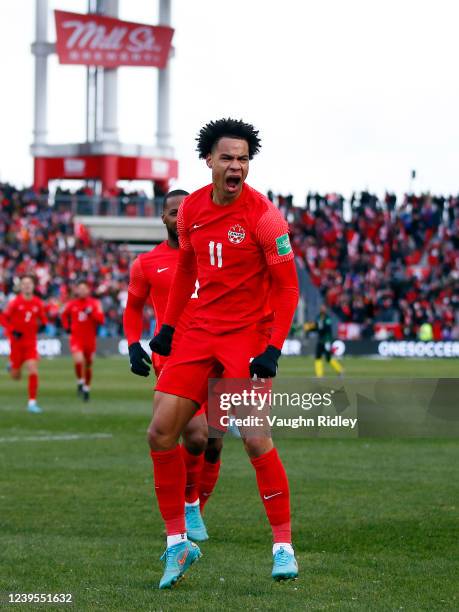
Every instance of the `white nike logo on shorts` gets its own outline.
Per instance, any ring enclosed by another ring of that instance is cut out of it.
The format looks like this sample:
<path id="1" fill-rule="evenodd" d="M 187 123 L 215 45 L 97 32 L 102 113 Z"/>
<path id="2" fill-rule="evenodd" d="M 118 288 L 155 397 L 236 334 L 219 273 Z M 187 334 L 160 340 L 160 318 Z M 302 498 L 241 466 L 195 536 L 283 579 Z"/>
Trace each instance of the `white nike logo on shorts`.
<path id="1" fill-rule="evenodd" d="M 157 269 L 157 273 L 160 273 L 168 269 L 168 267 L 164 267 L 166 268 L 159 268 Z"/>

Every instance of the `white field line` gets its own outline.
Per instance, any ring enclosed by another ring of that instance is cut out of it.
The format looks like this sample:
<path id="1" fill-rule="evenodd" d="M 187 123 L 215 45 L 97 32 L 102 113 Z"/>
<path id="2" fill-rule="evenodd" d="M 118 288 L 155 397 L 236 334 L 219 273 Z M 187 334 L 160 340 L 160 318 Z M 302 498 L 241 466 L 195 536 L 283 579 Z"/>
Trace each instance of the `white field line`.
<path id="1" fill-rule="evenodd" d="M 51 435 L 15 437 L 0 437 L 0 443 L 19 442 L 64 441 L 68 441 L 88 439 L 108 439 L 112 438 L 112 434 L 102 433 L 97 433 L 93 434 L 69 434 Z"/>

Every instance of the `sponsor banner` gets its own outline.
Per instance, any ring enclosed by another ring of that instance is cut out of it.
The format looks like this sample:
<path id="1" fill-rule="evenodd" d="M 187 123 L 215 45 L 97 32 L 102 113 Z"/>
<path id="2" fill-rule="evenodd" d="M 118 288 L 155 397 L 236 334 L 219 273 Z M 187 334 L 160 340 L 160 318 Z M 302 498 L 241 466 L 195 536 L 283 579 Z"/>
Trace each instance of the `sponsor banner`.
<path id="1" fill-rule="evenodd" d="M 459 379 L 379 379 L 373 378 L 341 380 L 337 379 L 277 378 L 270 380 L 230 379 L 209 379 L 208 396 L 208 421 L 210 437 L 222 437 L 230 430 L 237 428 L 242 438 L 257 437 L 323 437 L 340 438 L 375 437 L 459 437 L 459 410 L 457 406 L 457 398 L 459 394 Z"/>
<path id="2" fill-rule="evenodd" d="M 55 17 L 57 38 L 56 48 L 60 64 L 96 65 L 108 68 L 113 68 L 124 65 L 129 66 L 151 66 L 162 68 L 166 66 L 170 51 L 174 29 L 164 26 L 154 26 L 124 21 L 118 19 L 95 14 L 81 14 L 55 10 Z"/>
<path id="3" fill-rule="evenodd" d="M 389 358 L 459 358 L 459 341 L 399 341 L 395 340 L 387 341 L 374 341 L 370 340 L 354 341 L 349 341 L 335 340 L 332 346 L 333 354 L 338 357 L 347 356 L 375 356 Z M 308 343 L 303 348 L 303 354 L 312 354 L 316 345 Z"/>
<path id="4" fill-rule="evenodd" d="M 459 358 L 459 341 L 383 341 L 378 344 L 378 354 L 383 357 L 406 357 L 429 358 Z"/>
<path id="5" fill-rule="evenodd" d="M 54 338 L 42 338 L 38 340 L 37 345 L 38 354 L 42 357 L 57 357 L 65 354 L 63 350 L 63 344 L 60 339 Z M 0 339 L 0 356 L 10 356 L 10 342 L 6 339 Z M 66 354 L 69 354 L 68 350 Z"/>
<path id="6" fill-rule="evenodd" d="M 333 355 L 338 358 L 349 356 L 363 356 L 387 358 L 459 358 L 459 341 L 430 342 L 412 341 L 351 341 L 335 340 L 332 346 Z M 41 338 L 38 343 L 39 354 L 44 357 L 64 356 L 70 354 L 67 337 L 63 336 L 59 338 Z M 121 338 L 97 338 L 97 356 L 110 356 L 115 355 L 128 356 L 127 340 Z M 282 349 L 282 354 L 288 356 L 313 355 L 315 351 L 315 341 L 302 341 L 298 339 L 286 339 Z M 0 356 L 8 356 L 10 351 L 8 339 L 0 339 Z M 145 350 L 149 351 L 148 343 L 149 339 L 145 339 L 141 341 Z"/>

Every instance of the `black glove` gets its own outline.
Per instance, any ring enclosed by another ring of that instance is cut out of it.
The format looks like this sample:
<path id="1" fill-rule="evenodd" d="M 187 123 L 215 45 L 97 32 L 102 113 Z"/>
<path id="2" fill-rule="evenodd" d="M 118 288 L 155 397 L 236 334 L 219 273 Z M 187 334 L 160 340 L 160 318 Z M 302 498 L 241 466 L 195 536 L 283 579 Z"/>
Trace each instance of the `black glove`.
<path id="1" fill-rule="evenodd" d="M 278 364 L 278 360 L 281 354 L 281 351 L 272 345 L 268 345 L 264 352 L 254 358 L 250 364 L 250 374 L 253 379 L 255 374 L 258 378 L 271 378 L 276 376 Z"/>
<path id="2" fill-rule="evenodd" d="M 163 324 L 158 334 L 150 341 L 149 345 L 152 351 L 160 355 L 166 356 L 170 355 L 173 335 L 175 330 L 175 328 L 166 324 Z"/>
<path id="3" fill-rule="evenodd" d="M 150 372 L 150 367 L 146 364 L 152 364 L 150 357 L 142 347 L 140 342 L 135 342 L 128 346 L 131 369 L 132 372 L 137 375 L 147 377 Z"/>
<path id="4" fill-rule="evenodd" d="M 23 333 L 19 331 L 14 330 L 11 332 L 13 337 L 16 339 L 21 339 L 23 337 Z"/>

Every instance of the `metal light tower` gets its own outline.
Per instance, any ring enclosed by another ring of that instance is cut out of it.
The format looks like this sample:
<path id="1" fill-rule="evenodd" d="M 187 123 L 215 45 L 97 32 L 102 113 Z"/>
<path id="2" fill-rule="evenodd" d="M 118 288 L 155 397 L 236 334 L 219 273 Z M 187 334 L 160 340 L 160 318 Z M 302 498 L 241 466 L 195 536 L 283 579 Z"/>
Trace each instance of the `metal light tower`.
<path id="1" fill-rule="evenodd" d="M 33 142 L 31 146 L 31 152 L 34 158 L 34 188 L 39 189 L 45 187 L 50 179 L 73 179 L 96 180 L 101 182 L 103 192 L 108 193 L 115 191 L 117 180 L 152 180 L 167 190 L 169 179 L 177 177 L 178 166 L 171 143 L 169 115 L 170 97 L 170 72 L 169 61 L 159 72 L 157 96 L 157 131 L 155 143 L 149 146 L 124 144 L 119 141 L 118 110 L 118 67 L 87 68 L 86 142 L 55 145 L 47 144 L 47 104 L 48 78 L 47 61 L 49 55 L 56 52 L 56 44 L 48 42 L 48 0 L 36 0 L 36 39 L 32 46 L 32 52 L 35 58 L 35 86 Z M 119 0 L 89 0 L 88 13 L 95 13 L 118 19 Z M 159 0 L 160 25 L 171 26 L 171 0 Z M 98 102 L 102 95 L 102 107 Z M 103 114 L 99 118 L 99 108 Z"/>
<path id="2" fill-rule="evenodd" d="M 158 81 L 157 116 L 157 129 L 156 140 L 158 148 L 165 151 L 168 155 L 173 156 L 173 149 L 171 145 L 170 122 L 170 69 L 169 64 L 163 69 L 159 70 Z M 171 0 L 160 0 L 159 20 L 161 25 L 171 26 Z"/>

